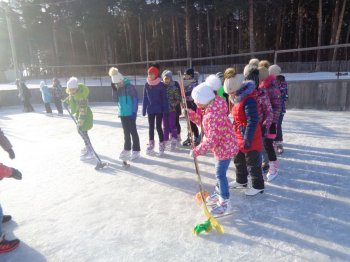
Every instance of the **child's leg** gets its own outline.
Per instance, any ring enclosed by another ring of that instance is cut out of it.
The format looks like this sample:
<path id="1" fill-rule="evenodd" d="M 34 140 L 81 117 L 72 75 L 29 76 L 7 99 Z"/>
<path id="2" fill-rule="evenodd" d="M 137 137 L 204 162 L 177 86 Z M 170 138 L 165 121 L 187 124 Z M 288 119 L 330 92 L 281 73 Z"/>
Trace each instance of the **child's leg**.
<path id="1" fill-rule="evenodd" d="M 128 117 L 128 128 L 132 137 L 132 143 L 133 141 L 132 150 L 135 151 L 140 151 L 140 145 L 139 136 L 137 130 L 136 124 L 136 120 L 131 118 L 132 117 Z"/>
<path id="2" fill-rule="evenodd" d="M 159 142 L 162 143 L 164 140 L 164 136 L 162 128 L 162 121 L 163 115 L 162 113 L 158 113 L 157 115 L 156 113 L 156 127 L 158 134 L 159 138 Z"/>
<path id="3" fill-rule="evenodd" d="M 283 114 L 282 112 L 279 118 L 279 120 L 277 124 L 277 134 L 275 140 L 275 141 L 280 142 L 284 141 L 283 140 L 282 125 L 283 120 L 284 116 L 284 112 Z"/>
<path id="4" fill-rule="evenodd" d="M 177 134 L 176 121 L 176 112 L 170 112 L 169 115 L 169 125 L 172 136 L 173 139 L 177 139 L 177 136 L 178 132 Z"/>
<path id="5" fill-rule="evenodd" d="M 164 136 L 164 141 L 168 141 L 169 139 L 169 127 L 170 129 L 169 122 L 170 118 L 169 114 L 164 114 L 163 116 L 163 120 Z"/>
<path id="6" fill-rule="evenodd" d="M 177 135 L 180 135 L 181 131 L 180 118 L 180 116 L 178 115 L 176 115 L 176 123 Z"/>
<path id="7" fill-rule="evenodd" d="M 247 184 L 248 180 L 247 178 L 248 174 L 245 155 L 243 152 L 239 151 L 239 153 L 235 156 L 234 161 L 234 162 L 236 169 L 236 182 L 240 184 Z"/>
<path id="8" fill-rule="evenodd" d="M 231 159 L 228 159 L 224 160 L 220 160 L 216 162 L 216 177 L 218 185 L 220 192 L 220 196 L 224 199 L 229 199 L 230 194 L 229 193 L 229 189 L 227 177 L 226 172 L 227 174 L 227 170 L 231 161 Z"/>
<path id="9" fill-rule="evenodd" d="M 195 138 L 198 138 L 199 136 L 199 132 L 198 128 L 196 124 L 192 122 L 190 122 L 192 131 L 193 133 Z"/>
<path id="10" fill-rule="evenodd" d="M 46 111 L 46 113 L 52 113 L 51 106 L 50 108 L 50 103 L 44 103 Z"/>
<path id="11" fill-rule="evenodd" d="M 54 97 L 54 102 L 56 107 L 59 114 L 63 114 L 62 102 L 61 101 L 59 97 Z"/>
<path id="12" fill-rule="evenodd" d="M 273 140 L 271 139 L 265 138 L 264 142 L 264 146 L 267 154 L 268 155 L 268 159 L 270 162 L 278 160 L 277 159 L 276 155 L 273 145 Z"/>
<path id="13" fill-rule="evenodd" d="M 256 189 L 264 189 L 264 180 L 262 175 L 261 162 L 261 153 L 257 151 L 249 151 L 246 155 L 246 161 L 249 174 L 251 176 L 252 182 L 252 187 Z"/>
<path id="14" fill-rule="evenodd" d="M 150 141 L 154 141 L 154 133 L 155 119 L 156 115 L 154 114 L 148 114 L 149 130 L 149 139 Z"/>
<path id="15" fill-rule="evenodd" d="M 79 133 L 83 140 L 86 147 L 89 153 L 90 152 L 93 150 L 91 142 L 87 131 L 83 131 L 79 130 Z"/>
<path id="16" fill-rule="evenodd" d="M 131 150 L 131 143 L 130 132 L 128 122 L 128 118 L 130 117 L 120 117 L 123 129 L 124 135 L 124 150 L 129 151 Z"/>

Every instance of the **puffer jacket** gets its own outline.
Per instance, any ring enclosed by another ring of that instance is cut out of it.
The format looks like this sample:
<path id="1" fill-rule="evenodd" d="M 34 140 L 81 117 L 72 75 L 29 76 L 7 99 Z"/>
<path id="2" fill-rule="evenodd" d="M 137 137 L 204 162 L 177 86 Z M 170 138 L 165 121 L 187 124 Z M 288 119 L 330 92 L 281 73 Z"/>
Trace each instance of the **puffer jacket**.
<path id="1" fill-rule="evenodd" d="M 240 152 L 246 153 L 250 151 L 255 151 L 262 152 L 262 139 L 261 130 L 259 122 L 259 109 L 257 101 L 255 86 L 254 81 L 244 81 L 239 89 L 236 93 L 233 103 L 232 113 L 234 121 L 234 128 L 238 142 Z"/>
<path id="2" fill-rule="evenodd" d="M 272 123 L 273 117 L 273 113 L 272 108 L 269 97 L 268 96 L 265 89 L 258 89 L 257 92 L 257 100 L 259 108 L 259 122 L 263 129 L 264 128 L 266 129 L 264 130 L 269 130 L 270 127 Z"/>
<path id="3" fill-rule="evenodd" d="M 237 140 L 234 132 L 232 128 L 232 124 L 227 115 L 227 105 L 224 99 L 216 96 L 212 102 L 208 105 L 206 109 L 202 110 L 203 115 L 202 119 L 202 123 L 205 136 L 203 142 L 193 149 L 194 156 L 204 155 L 210 149 L 214 154 L 215 160 L 226 160 L 231 158 L 237 154 L 239 150 Z M 188 113 L 190 120 L 200 126 L 201 122 L 201 113 L 189 109 L 189 113 Z"/>
<path id="4" fill-rule="evenodd" d="M 267 78 L 262 81 L 259 85 L 259 89 L 265 89 L 268 96 L 269 97 L 273 112 L 273 118 L 272 123 L 277 124 L 280 116 L 281 110 L 281 94 L 276 82 L 276 77 L 273 75 L 269 75 Z"/>
<path id="5" fill-rule="evenodd" d="M 118 105 L 118 116 L 121 117 L 131 116 L 136 113 L 137 113 L 138 109 L 138 97 L 137 92 L 134 86 L 130 83 L 129 79 L 125 77 L 123 80 L 125 86 L 121 87 L 117 87 L 114 83 L 111 83 L 112 89 L 112 93 L 113 101 L 117 103 Z"/>
<path id="6" fill-rule="evenodd" d="M 69 95 L 65 100 L 65 102 L 69 105 L 70 109 L 72 115 L 74 115 L 77 121 L 77 123 L 81 131 L 86 131 L 90 130 L 93 126 L 93 115 L 91 110 L 88 104 L 89 89 L 84 84 L 80 83 L 78 85 L 78 89 L 75 95 Z M 69 94 L 68 89 L 65 91 Z"/>

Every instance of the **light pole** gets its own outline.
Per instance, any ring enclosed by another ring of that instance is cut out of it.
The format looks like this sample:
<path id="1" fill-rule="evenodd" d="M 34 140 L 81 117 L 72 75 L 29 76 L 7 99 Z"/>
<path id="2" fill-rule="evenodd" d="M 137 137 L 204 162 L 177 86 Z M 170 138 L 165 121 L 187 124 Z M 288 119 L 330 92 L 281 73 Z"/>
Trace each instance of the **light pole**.
<path id="1" fill-rule="evenodd" d="M 1 6 L 4 8 L 5 12 L 9 37 L 11 50 L 12 54 L 12 58 L 14 66 L 16 77 L 18 79 L 22 80 L 22 75 L 19 70 L 17 58 L 16 49 L 13 34 L 12 24 L 10 14 L 9 16 L 10 10 L 10 0 L 8 4 L 6 4 L 3 2 L 2 1 Z"/>

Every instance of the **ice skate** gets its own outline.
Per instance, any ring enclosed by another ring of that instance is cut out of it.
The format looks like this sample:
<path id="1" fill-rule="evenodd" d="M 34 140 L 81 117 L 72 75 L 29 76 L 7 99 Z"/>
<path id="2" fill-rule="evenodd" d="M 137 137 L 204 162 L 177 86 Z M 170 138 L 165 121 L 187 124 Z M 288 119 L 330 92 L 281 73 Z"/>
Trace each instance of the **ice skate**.
<path id="1" fill-rule="evenodd" d="M 0 253 L 6 253 L 11 251 L 17 248 L 20 242 L 18 239 L 10 240 L 6 240 L 5 238 L 5 234 L 1 234 L 3 235 L 0 235 Z"/>
<path id="2" fill-rule="evenodd" d="M 130 160 L 131 152 L 131 150 L 124 150 L 120 153 L 119 158 L 119 159 L 125 161 Z"/>
<path id="3" fill-rule="evenodd" d="M 150 140 L 148 145 L 146 149 L 146 154 L 149 155 L 153 155 L 155 154 L 154 149 L 155 144 L 154 140 Z"/>
<path id="4" fill-rule="evenodd" d="M 214 217 L 218 217 L 228 215 L 232 213 L 232 207 L 230 201 L 230 199 L 222 199 L 220 196 L 216 206 L 210 211 L 211 213 Z"/>
<path id="5" fill-rule="evenodd" d="M 243 184 L 236 182 L 238 181 L 234 181 L 229 183 L 229 188 L 232 189 L 242 189 L 247 188 L 247 183 L 243 183 Z"/>
<path id="6" fill-rule="evenodd" d="M 268 172 L 267 175 L 267 182 L 269 182 L 276 178 L 276 177 L 278 174 L 278 161 L 276 160 L 277 161 L 272 161 L 269 163 L 270 167 Z"/>
<path id="7" fill-rule="evenodd" d="M 140 151 L 132 151 L 130 158 L 130 161 L 136 160 L 136 159 L 140 158 L 141 154 L 140 156 Z"/>
<path id="8" fill-rule="evenodd" d="M 245 195 L 250 196 L 254 196 L 260 193 L 262 194 L 264 191 L 264 189 L 256 189 L 252 187 L 250 188 L 249 189 L 245 191 Z"/>
<path id="9" fill-rule="evenodd" d="M 159 156 L 163 156 L 165 151 L 165 146 L 164 142 L 160 142 L 159 145 Z"/>

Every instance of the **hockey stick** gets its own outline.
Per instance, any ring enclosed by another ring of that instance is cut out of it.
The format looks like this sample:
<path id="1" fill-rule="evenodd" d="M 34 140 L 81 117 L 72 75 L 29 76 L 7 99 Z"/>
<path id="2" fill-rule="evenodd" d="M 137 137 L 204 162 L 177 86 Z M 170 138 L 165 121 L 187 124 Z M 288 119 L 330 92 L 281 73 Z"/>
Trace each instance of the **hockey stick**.
<path id="1" fill-rule="evenodd" d="M 222 234 L 224 233 L 224 229 L 217 221 L 212 215 L 209 211 L 204 197 L 204 193 L 203 186 L 199 169 L 197 158 L 195 156 L 193 157 L 197 178 L 197 179 L 199 187 L 201 199 L 202 200 L 204 213 L 210 222 L 211 226 L 215 228 L 218 233 Z M 188 116 L 188 110 L 183 82 L 182 75 L 180 71 L 179 73 L 179 77 L 181 94 L 182 98 L 183 105 L 185 108 L 185 115 L 187 122 L 189 134 L 190 134 L 191 138 L 193 137 L 193 132 L 190 124 L 190 120 Z M 194 141 L 195 140 L 191 139 L 191 144 L 192 150 L 195 146 Z M 196 228 L 195 228 L 193 233 L 197 233 Z"/>
<path id="2" fill-rule="evenodd" d="M 107 165 L 107 163 L 106 162 L 102 162 L 100 158 L 94 149 L 90 141 L 90 145 L 89 145 L 92 151 L 96 158 L 97 158 L 98 162 L 95 167 L 96 171 L 97 170 L 101 169 Z M 70 111 L 66 102 L 66 100 L 61 101 L 63 102 L 64 106 L 68 113 L 70 117 L 71 117 L 78 129 L 79 134 L 83 137 L 86 138 L 84 133 L 79 127 L 77 122 L 75 118 Z"/>

